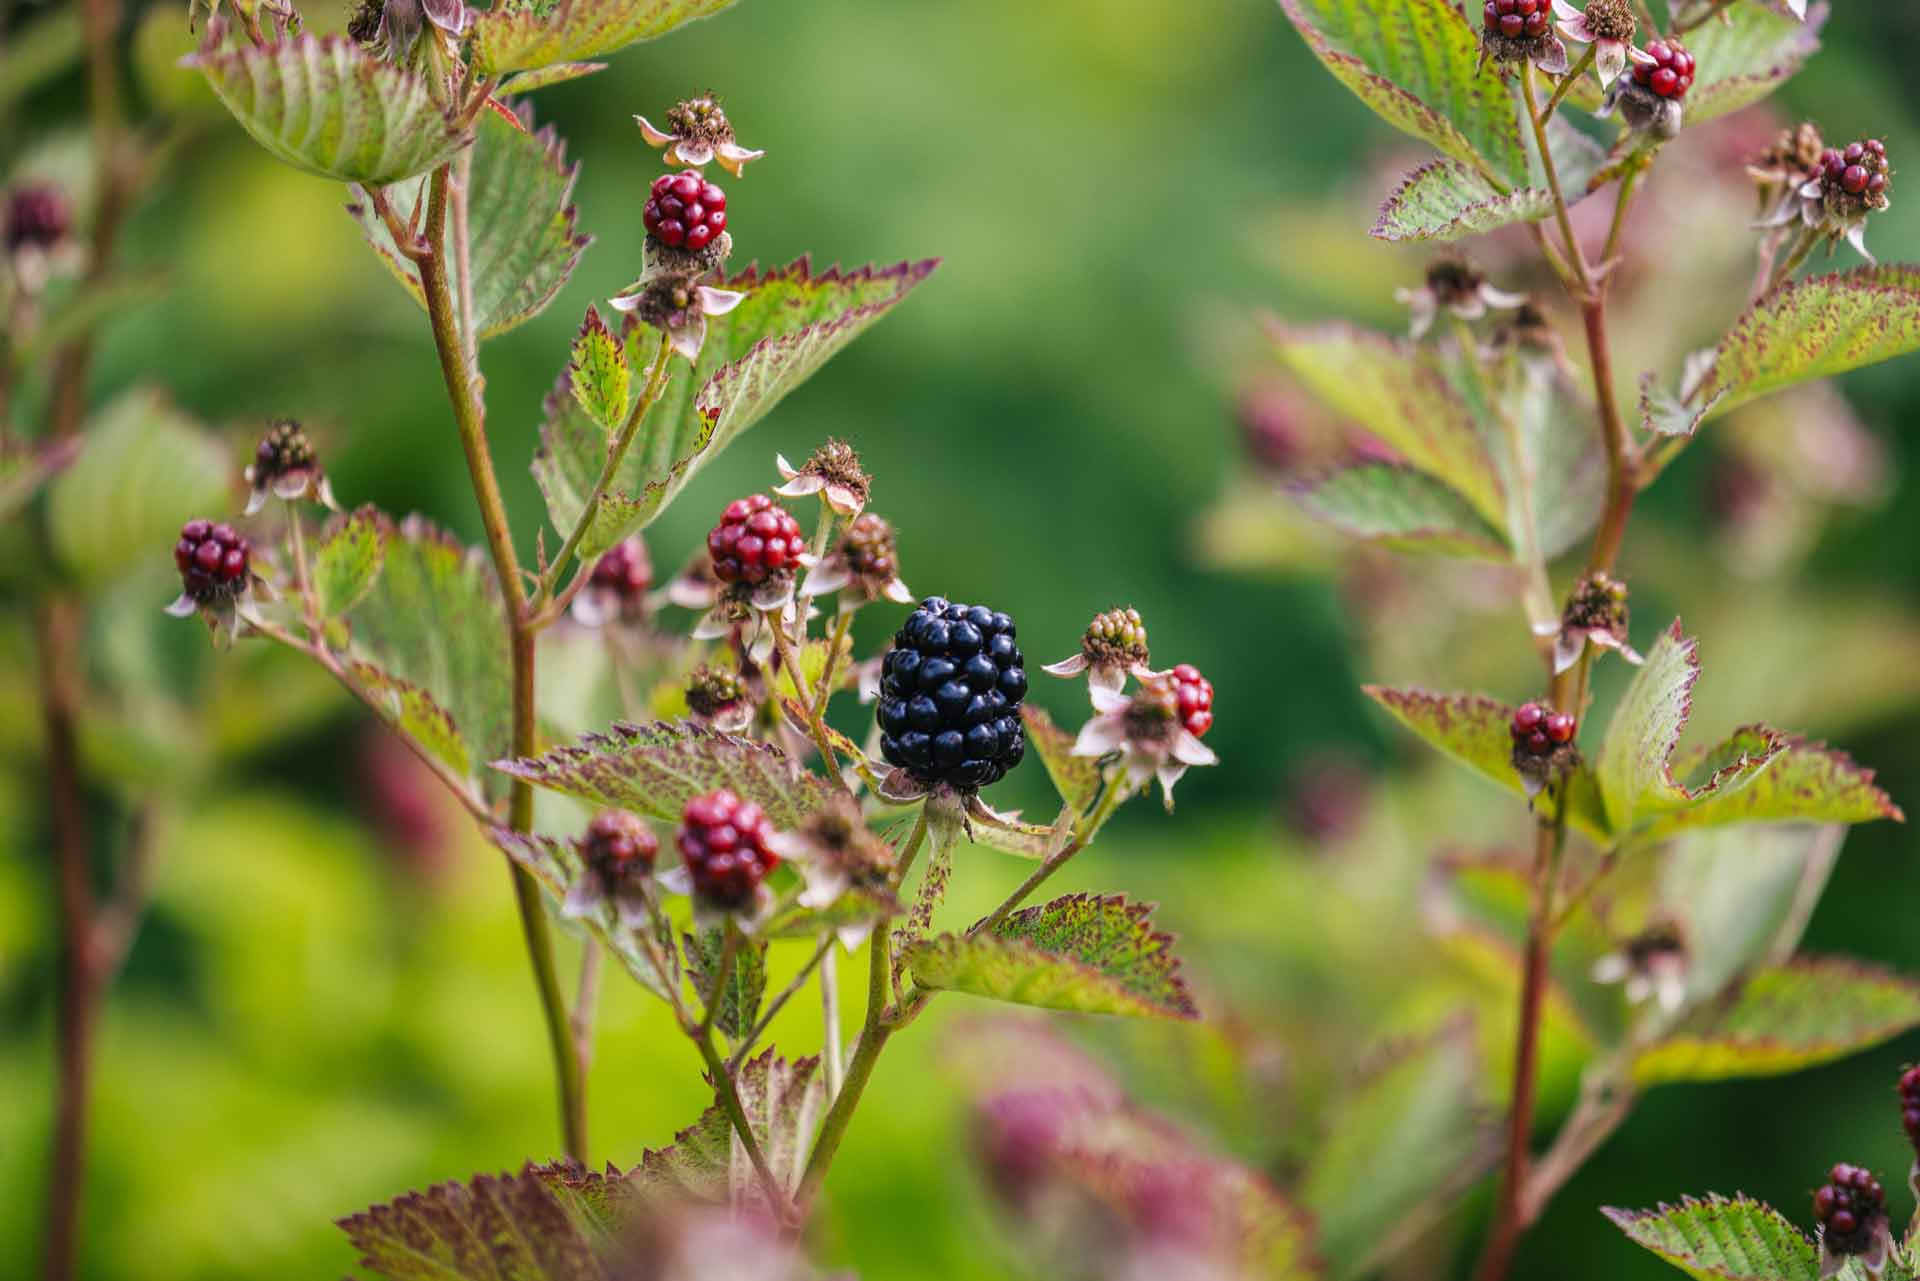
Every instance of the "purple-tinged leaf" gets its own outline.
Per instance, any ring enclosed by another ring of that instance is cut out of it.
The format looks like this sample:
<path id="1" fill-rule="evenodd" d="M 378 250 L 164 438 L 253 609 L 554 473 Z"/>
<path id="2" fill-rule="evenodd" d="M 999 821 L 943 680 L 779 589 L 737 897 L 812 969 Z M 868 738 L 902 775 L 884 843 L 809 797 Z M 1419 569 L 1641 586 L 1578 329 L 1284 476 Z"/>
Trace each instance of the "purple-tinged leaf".
<path id="1" fill-rule="evenodd" d="M 467 1183 L 444 1183 L 339 1221 L 360 1256 L 360 1266 L 374 1276 L 399 1281 L 614 1281 L 611 1272 L 574 1216 L 550 1192 L 544 1178 L 529 1167 L 514 1175 L 479 1176 Z"/>
<path id="2" fill-rule="evenodd" d="M 444 117 L 424 79 L 394 64 L 377 59 L 349 38 L 303 34 L 263 46 L 246 44 L 228 51 L 207 47 L 184 61 L 202 71 L 216 96 L 255 140 L 278 159 L 317 176 L 380 187 L 419 175 L 452 158 L 471 138 Z"/>
<path id="3" fill-rule="evenodd" d="M 369 662 L 349 659 L 345 669 L 382 722 L 447 766 L 456 777 L 472 781 L 473 754 L 450 714 L 426 690 Z"/>
<path id="4" fill-rule="evenodd" d="M 376 508 L 366 505 L 349 514 L 341 513 L 329 518 L 314 546 L 312 566 L 312 584 L 321 617 L 330 619 L 347 613 L 361 601 L 377 580 L 384 560 L 387 523 Z"/>
<path id="5" fill-rule="evenodd" d="M 566 62 L 552 64 L 541 69 L 517 73 L 506 78 L 495 91 L 495 97 L 500 98 L 528 92 L 591 75 L 605 69 L 608 64 L 595 62 Z"/>
<path id="6" fill-rule="evenodd" d="M 757 1018 L 766 987 L 766 942 L 747 938 L 737 944 L 725 987 L 718 995 L 714 1026 L 730 1039 L 737 1040 L 752 1027 Z M 714 994 L 714 984 L 720 973 L 725 944 L 722 930 L 715 927 L 682 935 L 682 948 L 690 981 L 704 1001 Z"/>
<path id="7" fill-rule="evenodd" d="M 1124 897 L 1075 894 L 1011 914 L 991 931 L 978 936 L 942 935 L 913 945 L 906 959 L 916 981 L 924 987 L 955 990 L 1011 1003 L 1092 1013 L 1147 1015 L 1188 1019 L 1199 1017 L 1171 947 L 1173 938 L 1152 928 L 1148 905 L 1129 902 Z"/>
<path id="8" fill-rule="evenodd" d="M 760 806 L 778 830 L 793 830 L 825 804 L 829 794 L 824 782 L 806 773 L 781 750 L 751 740 L 686 724 L 658 722 L 646 725 L 617 723 L 604 733 L 588 735 L 576 746 L 557 748 L 540 757 L 497 760 L 494 767 L 503 773 L 598 806 L 622 808 L 663 820 L 678 821 L 688 800 L 723 787 Z"/>
<path id="9" fill-rule="evenodd" d="M 524 0 L 509 0 L 474 16 L 472 35 L 476 65 L 486 74 L 536 69 L 608 54 L 635 43 L 656 39 L 684 23 L 721 12 L 735 0 L 562 0 L 545 4 Z"/>
<path id="10" fill-rule="evenodd" d="M 1393 464 L 1363 464 L 1329 472 L 1296 485 L 1289 493 L 1311 516 L 1352 537 L 1404 552 L 1426 553 L 1506 562 L 1513 552 L 1505 537 L 1456 492 L 1423 472 Z"/>
<path id="11" fill-rule="evenodd" d="M 1803 21 L 1753 4 L 1735 5 L 1688 35 L 1687 44 L 1697 63 L 1696 82 L 1686 98 L 1685 115 L 1690 126 L 1723 116 L 1767 97 L 1799 71 L 1820 46 L 1820 34 L 1829 13 L 1827 4 L 1814 5 Z"/>
<path id="12" fill-rule="evenodd" d="M 1369 235 L 1385 241 L 1453 241 L 1494 230 L 1518 222 L 1536 222 L 1552 215 L 1553 205 L 1550 192 L 1528 187 L 1502 193 L 1479 171 L 1454 159 L 1439 159 L 1415 168 L 1386 200 Z"/>
<path id="13" fill-rule="evenodd" d="M 1887 819 L 1904 822 L 1904 813 L 1874 781 L 1875 772 L 1857 764 L 1848 754 L 1821 744 L 1759 728 L 1758 732 L 1772 736 L 1779 749 L 1772 761 L 1754 780 L 1736 788 L 1721 787 L 1686 808 L 1657 819 L 1647 826 L 1648 834 L 1659 835 L 1685 828 L 1712 825 L 1771 822 L 1859 823 Z M 1722 748 L 1680 753 L 1675 768 L 1684 777 L 1696 776 L 1718 758 L 1712 754 Z"/>
<path id="14" fill-rule="evenodd" d="M 1920 1024 L 1920 982 L 1848 959 L 1807 957 L 1753 973 L 1728 996 L 1694 1015 L 1654 1044 L 1639 1049 L 1633 1061 L 1633 1078 L 1641 1085 L 1785 1074 L 1831 1061 L 1882 1043 Z"/>
<path id="15" fill-rule="evenodd" d="M 1632 1211 L 1605 1206 L 1601 1212 L 1635 1242 L 1699 1281 L 1819 1281 L 1820 1267 L 1815 1245 L 1805 1234 L 1771 1207 L 1743 1195 L 1730 1200 L 1715 1195 L 1703 1201 L 1684 1197 L 1678 1206 L 1663 1203 L 1653 1210 Z"/>
<path id="16" fill-rule="evenodd" d="M 647 1197 L 728 1205 L 763 1204 L 763 1194 L 754 1170 L 725 1113 L 715 1104 L 690 1126 L 677 1134 L 669 1148 L 648 1151 L 626 1177 Z M 769 1050 L 743 1064 L 735 1079 L 742 1107 L 774 1177 L 789 1193 L 797 1187 L 825 1104 L 825 1088 L 817 1073 L 817 1056 L 789 1062 Z"/>
<path id="17" fill-rule="evenodd" d="M 625 346 L 607 327 L 596 308 L 590 304 L 573 344 L 567 373 L 575 401 L 591 418 L 610 433 L 616 432 L 626 418 L 630 396 L 630 375 Z"/>

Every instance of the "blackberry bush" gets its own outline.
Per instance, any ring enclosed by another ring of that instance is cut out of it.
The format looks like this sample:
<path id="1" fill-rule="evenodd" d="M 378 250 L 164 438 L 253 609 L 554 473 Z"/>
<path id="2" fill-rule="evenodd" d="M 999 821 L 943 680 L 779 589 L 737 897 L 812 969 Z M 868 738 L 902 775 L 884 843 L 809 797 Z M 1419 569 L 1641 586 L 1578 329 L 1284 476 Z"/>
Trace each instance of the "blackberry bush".
<path id="1" fill-rule="evenodd" d="M 1019 711 L 1027 690 L 1027 679 L 1013 621 L 1007 614 L 928 596 L 900 628 L 882 666 L 881 693 L 877 711 L 882 756 L 919 782 L 971 790 L 995 783 L 1024 758 L 1026 742 Z"/>

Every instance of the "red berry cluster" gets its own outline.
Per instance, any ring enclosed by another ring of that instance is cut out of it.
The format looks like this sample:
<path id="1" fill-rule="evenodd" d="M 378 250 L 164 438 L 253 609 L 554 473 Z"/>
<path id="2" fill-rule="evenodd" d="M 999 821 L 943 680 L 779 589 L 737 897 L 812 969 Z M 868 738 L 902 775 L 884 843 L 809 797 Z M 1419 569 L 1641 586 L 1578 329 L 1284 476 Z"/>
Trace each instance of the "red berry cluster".
<path id="1" fill-rule="evenodd" d="M 1654 59 L 1653 63 L 1633 63 L 1633 72 L 1636 82 L 1661 97 L 1676 100 L 1683 99 L 1693 84 L 1696 67 L 1695 58 L 1677 41 L 1670 38 L 1651 42 L 1645 51 Z"/>
<path id="2" fill-rule="evenodd" d="M 1869 1170 L 1843 1162 L 1832 1166 L 1828 1182 L 1815 1192 L 1813 1200 L 1814 1215 L 1824 1232 L 1824 1241 L 1831 1251 L 1842 1254 L 1863 1253 L 1884 1216 L 1884 1188 Z"/>
<path id="3" fill-rule="evenodd" d="M 1850 143 L 1844 150 L 1828 149 L 1821 158 L 1821 177 L 1829 190 L 1837 189 L 1853 196 L 1879 196 L 1885 193 L 1889 183 L 1890 171 L 1884 143 L 1876 139 Z"/>
<path id="4" fill-rule="evenodd" d="M 633 602 L 643 595 L 652 585 L 652 568 L 645 544 L 639 536 L 634 536 L 615 545 L 595 563 L 588 582 L 589 589 L 607 594 L 623 603 Z"/>
<path id="5" fill-rule="evenodd" d="M 1212 709 L 1214 692 L 1211 684 L 1193 665 L 1181 664 L 1172 669 L 1177 710 L 1182 726 L 1197 738 L 1206 734 L 1214 720 Z"/>
<path id="6" fill-rule="evenodd" d="M 243 590 L 249 575 L 250 544 L 229 525 L 195 518 L 184 526 L 174 552 L 186 595 L 198 604 L 204 605 L 233 598 Z"/>
<path id="7" fill-rule="evenodd" d="M 1515 711 L 1510 724 L 1510 733 L 1516 746 L 1528 754 L 1539 757 L 1548 756 L 1557 748 L 1571 742 L 1576 733 L 1577 721 L 1573 715 L 1554 711 L 1545 705 L 1537 702 L 1527 702 Z"/>
<path id="8" fill-rule="evenodd" d="M 1906 1068 L 1899 1079 L 1898 1090 L 1902 1111 L 1902 1119 L 1904 1127 L 1917 1152 L 1920 1153 L 1920 1066 Z"/>
<path id="9" fill-rule="evenodd" d="M 69 233 L 71 218 L 68 202 L 60 189 L 50 185 L 23 185 L 10 191 L 6 202 L 4 238 L 7 249 L 12 252 L 28 247 L 46 249 L 56 244 Z"/>
<path id="10" fill-rule="evenodd" d="M 798 521 L 764 494 L 755 494 L 728 504 L 719 523 L 709 534 L 707 541 L 715 576 L 723 582 L 758 584 L 776 572 L 793 567 L 804 550 L 804 540 Z"/>
<path id="11" fill-rule="evenodd" d="M 658 838 L 638 816 L 623 810 L 607 810 L 596 815 L 590 822 L 578 847 L 582 859 L 609 888 L 622 884 L 630 877 L 644 874 L 652 869 L 658 850 Z"/>
<path id="12" fill-rule="evenodd" d="M 647 232 L 668 246 L 695 251 L 702 250 L 725 230 L 727 222 L 725 193 L 719 186 L 705 179 L 699 170 L 687 169 L 678 174 L 663 174 L 652 183 L 650 196 L 643 209 L 643 222 Z"/>
<path id="13" fill-rule="evenodd" d="M 768 846 L 775 831 L 759 806 L 743 800 L 729 790 L 722 789 L 688 801 L 675 840 L 692 880 L 695 894 L 707 902 L 727 909 L 747 906 L 760 884 L 780 861 Z"/>
<path id="14" fill-rule="evenodd" d="M 1550 16 L 1550 0 L 1487 0 L 1484 7 L 1484 25 L 1486 30 L 1513 39 L 1545 36 L 1548 31 Z"/>

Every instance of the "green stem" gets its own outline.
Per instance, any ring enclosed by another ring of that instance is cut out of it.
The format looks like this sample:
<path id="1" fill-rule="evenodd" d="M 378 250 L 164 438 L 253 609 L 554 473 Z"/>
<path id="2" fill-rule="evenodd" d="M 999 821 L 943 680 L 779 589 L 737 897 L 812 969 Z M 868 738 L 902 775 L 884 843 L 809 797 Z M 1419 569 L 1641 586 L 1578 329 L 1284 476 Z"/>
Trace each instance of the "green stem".
<path id="1" fill-rule="evenodd" d="M 1597 55 L 1597 45 L 1589 45 L 1581 58 L 1561 79 L 1542 112 L 1542 126 L 1551 119 L 1558 107 L 1572 91 L 1581 77 L 1595 62 Z"/>
<path id="2" fill-rule="evenodd" d="M 1566 251 L 1574 276 L 1583 292 L 1591 292 L 1592 283 L 1586 261 L 1574 231 L 1568 206 L 1564 197 L 1557 169 L 1537 103 L 1534 65 L 1529 61 L 1522 64 L 1521 86 L 1537 145 L 1542 165 L 1553 199 L 1555 217 L 1566 247 Z"/>
<path id="3" fill-rule="evenodd" d="M 1789 256 L 1774 269 L 1761 293 L 1763 297 L 1791 278 L 1796 271 L 1806 262 L 1819 242 L 1822 234 L 1818 228 L 1808 228 L 1803 231 Z"/>
<path id="4" fill-rule="evenodd" d="M 1715 0 L 1693 18 L 1675 24 L 1671 33 L 1676 36 L 1683 35 L 1704 25 L 1733 4 L 1735 0 Z"/>
<path id="5" fill-rule="evenodd" d="M 731 978 L 735 962 L 738 934 L 730 918 L 723 927 L 721 956 L 710 991 L 704 996 L 704 1013 L 699 1029 L 700 1036 L 704 1038 L 709 1036 L 716 1022 L 727 984 Z"/>
<path id="6" fill-rule="evenodd" d="M 769 613 L 766 621 L 771 630 L 778 661 L 787 669 L 796 690 L 796 701 L 806 715 L 808 733 L 820 754 L 822 764 L 836 790 L 845 790 L 845 783 L 834 747 L 826 731 L 822 712 L 804 678 L 804 673 L 788 639 L 780 613 Z"/>
<path id="7" fill-rule="evenodd" d="M 784 1191 L 765 1158 L 762 1148 L 753 1132 L 734 1082 L 713 1041 L 710 1028 L 702 1028 L 695 1037 L 695 1043 L 705 1062 L 719 1102 L 726 1113 L 751 1162 L 774 1211 L 784 1217 L 790 1210 Z"/>
<path id="8" fill-rule="evenodd" d="M 796 1198 L 796 1205 L 803 1222 L 817 1197 L 891 1032 L 884 1018 L 891 968 L 890 936 L 884 927 L 875 929 L 870 945 L 869 989 L 865 1024 L 842 1087 L 826 1115 L 806 1166 Z M 924 836 L 924 817 L 918 830 Z"/>
<path id="9" fill-rule="evenodd" d="M 812 955 L 792 980 L 768 1003 L 755 1024 L 743 1037 L 728 1061 L 728 1072 L 737 1072 L 778 1014 L 805 985 L 816 969 L 822 967 L 829 956 L 834 939 L 833 933 L 828 933 L 820 941 Z M 826 970 L 822 968 L 823 981 Z"/>

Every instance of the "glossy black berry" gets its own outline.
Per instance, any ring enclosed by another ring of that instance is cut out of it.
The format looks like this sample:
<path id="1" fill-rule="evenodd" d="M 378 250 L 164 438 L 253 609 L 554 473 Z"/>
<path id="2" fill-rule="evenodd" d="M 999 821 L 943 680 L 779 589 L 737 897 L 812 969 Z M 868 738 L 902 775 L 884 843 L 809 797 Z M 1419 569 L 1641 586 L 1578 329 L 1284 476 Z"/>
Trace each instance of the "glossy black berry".
<path id="1" fill-rule="evenodd" d="M 596 815 L 590 822 L 577 847 L 583 862 L 599 876 L 604 886 L 611 890 L 651 871 L 658 851 L 658 838 L 639 816 L 623 810 L 607 810 Z"/>
<path id="2" fill-rule="evenodd" d="M 250 547 L 248 541 L 227 524 L 217 524 L 197 518 L 184 526 L 174 551 L 176 565 L 182 575 L 184 593 L 196 603 L 204 606 L 232 600 L 243 591 L 249 579 Z"/>
<path id="3" fill-rule="evenodd" d="M 805 540 L 796 519 L 762 493 L 731 502 L 724 511 L 720 522 L 707 536 L 715 576 L 722 581 L 758 584 L 775 572 L 793 567 L 805 549 Z"/>
<path id="4" fill-rule="evenodd" d="M 1678 101 L 1684 98 L 1694 83 L 1696 64 L 1694 57 L 1675 39 L 1652 40 L 1646 51 L 1655 61 L 1651 63 L 1633 63 L 1634 80 L 1660 97 Z"/>
<path id="5" fill-rule="evenodd" d="M 1026 745 L 1019 710 L 1028 686 L 1014 622 L 1004 613 L 929 596 L 905 621 L 883 663 L 878 716 L 883 757 L 926 785 L 945 784 L 971 789 L 994 783 L 1022 760 Z"/>
<path id="6" fill-rule="evenodd" d="M 1828 1181 L 1815 1192 L 1813 1199 L 1814 1217 L 1823 1230 L 1822 1240 L 1828 1250 L 1836 1254 L 1857 1254 L 1866 1252 L 1885 1222 L 1885 1195 L 1883 1186 L 1868 1169 L 1842 1162 L 1832 1167 Z"/>
<path id="7" fill-rule="evenodd" d="M 1559 747 L 1571 742 L 1577 730 L 1577 720 L 1571 714 L 1556 712 L 1539 702 L 1529 702 L 1516 709 L 1510 723 L 1510 734 L 1518 750 L 1537 757 L 1548 757 Z"/>
<path id="8" fill-rule="evenodd" d="M 64 239 L 71 228 L 71 213 L 67 199 L 59 188 L 46 184 L 30 184 L 16 187 L 8 194 L 5 215 L 5 244 L 10 253 L 24 248 L 48 249 Z"/>
<path id="9" fill-rule="evenodd" d="M 648 233 L 670 247 L 696 251 L 704 249 L 726 229 L 726 195 L 720 187 L 704 178 L 698 170 L 689 169 L 677 174 L 664 174 L 655 180 L 643 210 L 643 223 Z"/>
<path id="10" fill-rule="evenodd" d="M 748 906 L 765 878 L 781 860 L 769 847 L 775 830 L 759 806 L 743 800 L 729 790 L 723 789 L 697 797 L 687 803 L 675 840 L 690 875 L 695 895 L 711 905 L 731 910 Z"/>

